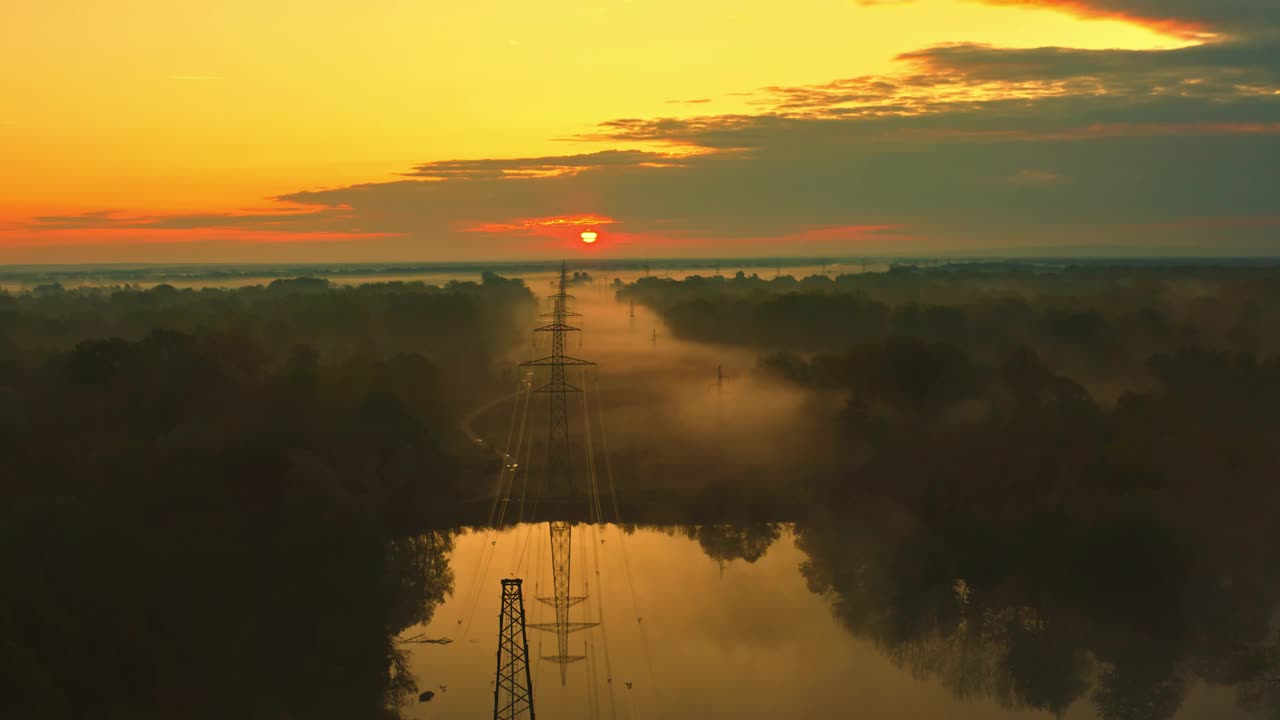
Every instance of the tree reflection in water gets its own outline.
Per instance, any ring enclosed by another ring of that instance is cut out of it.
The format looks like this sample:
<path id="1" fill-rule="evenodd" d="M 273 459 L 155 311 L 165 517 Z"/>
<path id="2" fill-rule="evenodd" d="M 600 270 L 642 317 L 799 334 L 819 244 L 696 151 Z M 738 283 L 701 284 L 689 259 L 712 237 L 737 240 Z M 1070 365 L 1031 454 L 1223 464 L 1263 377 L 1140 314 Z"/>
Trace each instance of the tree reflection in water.
<path id="1" fill-rule="evenodd" d="M 1149 517 L 1126 513 L 1074 520 L 1060 515 L 1031 518 L 1019 525 L 1001 528 L 959 522 L 932 527 L 883 504 L 871 503 L 823 515 L 797 526 L 797 546 L 810 557 L 800 568 L 811 590 L 827 596 L 838 619 L 855 636 L 869 640 L 893 661 L 920 677 L 937 679 L 959 697 L 990 697 L 1009 708 L 1031 708 L 1059 714 L 1085 696 L 1105 720 L 1169 719 L 1177 712 L 1193 680 L 1240 686 L 1245 704 L 1269 706 L 1273 711 L 1276 646 L 1270 619 L 1277 599 L 1260 581 L 1265 568 L 1226 560 Z"/>
<path id="2" fill-rule="evenodd" d="M 686 536 L 697 541 L 707 556 L 719 562 L 731 562 L 735 560 L 743 560 L 751 564 L 763 557 L 769 547 L 781 537 L 782 529 L 779 523 L 756 522 L 743 524 L 720 524 L 689 526 L 684 529 Z"/>

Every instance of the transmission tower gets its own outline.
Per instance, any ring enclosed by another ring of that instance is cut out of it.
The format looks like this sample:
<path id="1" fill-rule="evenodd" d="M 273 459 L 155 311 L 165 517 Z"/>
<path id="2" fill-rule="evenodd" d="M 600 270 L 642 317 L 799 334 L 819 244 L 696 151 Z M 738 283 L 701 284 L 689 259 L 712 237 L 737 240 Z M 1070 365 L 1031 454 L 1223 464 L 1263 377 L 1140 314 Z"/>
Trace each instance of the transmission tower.
<path id="1" fill-rule="evenodd" d="M 573 297 L 567 293 L 568 281 L 566 266 L 562 262 L 557 292 L 551 296 L 552 310 L 543 316 L 551 318 L 550 324 L 537 328 L 535 332 L 545 332 L 551 335 L 551 355 L 524 363 L 525 367 L 550 367 L 549 382 L 534 391 L 549 394 L 548 452 L 545 485 L 546 491 L 571 497 L 578 494 L 573 480 L 567 395 L 583 391 L 567 381 L 566 370 L 572 366 L 592 366 L 594 362 L 567 356 L 564 352 L 566 333 L 580 332 L 580 328 L 569 325 L 566 319 L 580 315 L 569 308 Z M 528 627 L 553 632 L 557 635 L 557 655 L 544 657 L 559 663 L 562 686 L 567 684 L 567 665 L 585 658 L 569 655 L 569 634 L 594 626 L 599 623 L 570 623 L 570 608 L 586 599 L 570 596 L 570 579 L 572 527 L 568 521 L 549 522 L 554 595 L 537 599 L 553 607 L 555 615 L 555 623 L 533 624 Z"/>
<path id="2" fill-rule="evenodd" d="M 568 309 L 573 297 L 566 292 L 568 284 L 566 266 L 562 263 L 557 292 L 551 296 L 552 310 L 542 316 L 551 318 L 551 323 L 535 329 L 535 332 L 551 333 L 551 355 L 521 364 L 525 367 L 550 367 L 550 381 L 534 391 L 549 394 L 548 458 L 545 485 L 547 492 L 562 492 L 574 496 L 577 492 L 572 479 L 568 407 L 567 394 L 583 391 L 566 380 L 566 368 L 572 366 L 590 366 L 596 363 L 564 355 L 565 333 L 580 332 L 580 328 L 567 325 L 566 318 L 581 315 Z"/>
<path id="3" fill-rule="evenodd" d="M 553 520 L 550 524 L 554 596 L 537 598 L 542 602 L 553 607 L 555 614 L 555 622 L 529 625 L 533 628 L 555 633 L 557 638 L 557 655 L 543 655 L 543 659 L 554 661 L 559 665 L 562 686 L 567 684 L 567 665 L 583 660 L 586 656 L 569 655 L 569 634 L 593 627 L 600 623 L 590 622 L 570 622 L 570 608 L 584 601 L 586 596 L 570 596 L 571 543 L 572 539 L 570 522 Z"/>
<path id="4" fill-rule="evenodd" d="M 717 404 L 722 400 L 724 381 L 729 378 L 723 374 L 722 365 L 717 365 L 716 382 L 711 386 L 716 389 Z"/>
<path id="5" fill-rule="evenodd" d="M 550 316 L 551 323 L 535 330 L 552 334 L 551 355 L 522 364 L 527 367 L 550 367 L 550 381 L 535 391 L 549 394 L 549 431 L 546 486 L 549 492 L 562 492 L 569 496 L 576 495 L 576 488 L 573 482 L 567 397 L 569 393 L 580 393 L 582 389 L 572 385 L 566 380 L 566 369 L 571 366 L 591 366 L 593 362 L 564 355 L 565 333 L 580 332 L 580 328 L 567 325 L 567 318 L 581 315 L 568 308 L 573 297 L 566 292 L 568 286 L 567 269 L 562 262 L 557 292 L 551 296 L 552 310 L 543 316 Z M 550 533 L 554 596 L 537 598 L 555 609 L 555 623 L 529 625 L 536 629 L 554 632 L 557 637 L 557 654 L 546 658 L 559 663 L 562 685 L 567 684 L 567 665 L 584 657 L 569 655 L 568 640 L 571 633 L 593 626 L 598 623 L 570 623 L 570 607 L 582 602 L 586 597 L 570 597 L 570 566 L 571 524 L 563 521 L 552 521 L 550 525 Z"/>
<path id="6" fill-rule="evenodd" d="M 502 604 L 499 616 L 499 636 L 494 704 L 494 720 L 535 719 L 533 692 L 528 657 L 528 647 L 522 591 L 522 581 L 518 579 L 502 579 Z"/>

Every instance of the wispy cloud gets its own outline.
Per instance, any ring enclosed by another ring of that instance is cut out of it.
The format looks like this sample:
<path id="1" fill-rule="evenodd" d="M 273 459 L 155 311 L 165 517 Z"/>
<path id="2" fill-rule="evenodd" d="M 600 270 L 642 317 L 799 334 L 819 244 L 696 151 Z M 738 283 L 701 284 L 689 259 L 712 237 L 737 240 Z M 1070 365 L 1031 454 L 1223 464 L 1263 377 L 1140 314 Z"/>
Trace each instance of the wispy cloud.
<path id="1" fill-rule="evenodd" d="M 593 153 L 561 156 L 549 156 L 529 158 L 460 160 L 438 161 L 420 164 L 405 176 L 438 179 L 531 178 L 571 174 L 594 168 L 613 167 L 673 167 L 681 164 L 681 156 L 674 153 L 664 153 L 636 150 L 607 150 Z"/>
<path id="2" fill-rule="evenodd" d="M 283 194 L 278 208 L 220 214 L 146 215 L 114 210 L 38 218 L 0 238 L 0 245 L 24 232 L 52 243 L 98 237 L 279 242 L 285 239 L 366 243 L 386 256 L 475 257 L 563 251 L 585 226 L 608 226 L 593 252 L 662 250 L 666 252 L 833 252 L 833 248 L 890 251 L 903 245 L 940 247 L 1063 245 L 1085 237 L 1096 246 L 1166 242 L 1161 229 L 1232 252 L 1280 252 L 1276 231 L 1274 187 L 1280 187 L 1280 4 L 1272 0 L 978 0 L 994 4 L 1039 6 L 1091 17 L 1119 17 L 1208 39 L 1190 46 L 1150 51 L 999 47 L 954 43 L 901 54 L 897 72 L 800 86 L 770 86 L 750 93 L 750 112 L 611 119 L 572 139 L 600 143 L 598 152 L 546 156 L 427 161 L 393 181 Z M 702 98 L 672 103 L 708 106 Z"/>
<path id="3" fill-rule="evenodd" d="M 616 224 L 618 220 L 605 216 L 585 214 L 581 215 L 555 216 L 516 219 L 503 222 L 490 222 L 462 228 L 463 232 L 484 233 L 509 233 L 533 235 L 560 235 L 566 229 L 574 230 Z"/>

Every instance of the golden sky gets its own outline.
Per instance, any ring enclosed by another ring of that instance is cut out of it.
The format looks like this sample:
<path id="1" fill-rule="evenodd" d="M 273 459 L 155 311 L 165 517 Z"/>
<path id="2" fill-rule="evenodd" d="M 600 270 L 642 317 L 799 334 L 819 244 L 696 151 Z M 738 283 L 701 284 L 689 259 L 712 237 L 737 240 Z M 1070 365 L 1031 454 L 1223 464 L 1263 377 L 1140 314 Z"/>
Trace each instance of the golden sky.
<path id="1" fill-rule="evenodd" d="M 653 147 L 653 143 L 569 139 L 617 118 L 682 118 L 769 113 L 760 88 L 819 85 L 843 78 L 901 74 L 901 54 L 945 43 L 965 42 L 1010 48 L 1169 50 L 1195 41 L 1121 17 L 1099 18 L 1052 8 L 962 0 L 866 3 L 853 0 L 648 0 L 436 2 L 421 1 L 237 0 L 198 4 L 140 0 L 101 2 L 50 0 L 10 6 L 0 32 L 5 71 L 0 76 L 0 132 L 0 254 L 8 245 L 14 262 L 75 259 L 73 251 L 41 252 L 56 246 L 91 244 L 84 259 L 148 260 L 163 233 L 132 233 L 106 224 L 91 243 L 89 222 L 72 230 L 39 226 L 32 218 L 114 213 L 135 217 L 243 213 L 282 207 L 275 197 L 315 189 L 394 181 L 415 166 L 439 161 L 574 155 L 618 148 Z M 245 243 L 275 232 L 269 225 L 237 229 Z M 493 216 L 458 220 L 507 223 L 514 215 Z M 426 245 L 414 258 L 432 256 Z M 304 242 L 320 231 L 298 234 Z M 197 240 L 218 237 L 211 229 Z"/>

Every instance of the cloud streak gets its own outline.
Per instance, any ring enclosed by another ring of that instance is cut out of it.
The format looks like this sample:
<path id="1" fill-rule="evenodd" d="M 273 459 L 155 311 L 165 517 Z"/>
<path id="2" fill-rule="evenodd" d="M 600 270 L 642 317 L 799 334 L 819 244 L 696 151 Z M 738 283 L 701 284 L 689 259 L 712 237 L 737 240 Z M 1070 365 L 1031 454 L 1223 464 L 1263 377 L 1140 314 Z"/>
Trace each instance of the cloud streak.
<path id="1" fill-rule="evenodd" d="M 978 0 L 991 5 L 1035 7 L 1064 11 L 1081 17 L 1115 19 L 1138 23 L 1169 34 L 1200 38 L 1207 33 L 1227 32 L 1251 34 L 1265 28 L 1273 29 L 1280 25 L 1280 6 L 1270 0 Z"/>
<path id="2" fill-rule="evenodd" d="M 676 167 L 680 165 L 681 156 L 673 153 L 664 153 L 636 150 L 606 150 L 593 153 L 574 155 L 508 159 L 452 160 L 431 162 L 418 165 L 405 176 L 437 179 L 530 178 L 571 174 L 594 168 L 615 167 Z"/>
<path id="3" fill-rule="evenodd" d="M 605 146 L 598 152 L 532 157 L 445 160 L 420 163 L 397 180 L 283 194 L 278 209 L 242 213 L 151 216 L 112 211 L 34 218 L 25 230 L 48 236 L 95 232 L 269 234 L 365 243 L 389 257 L 462 259 L 567 252 L 585 225 L 609 226 L 591 252 L 722 255 L 945 251 L 986 247 L 1145 246 L 1155 253 L 1194 242 L 1223 253 L 1280 253 L 1273 217 L 1280 172 L 1280 5 L 1270 0 L 980 0 L 992 4 L 1039 6 L 1089 17 L 1120 17 L 1209 39 L 1188 47 L 1151 51 L 996 47 L 959 42 L 900 54 L 898 73 L 849 77 L 815 85 L 766 87 L 750 94 L 751 112 L 608 120 L 571 139 Z"/>

